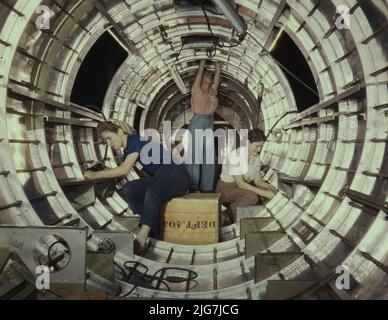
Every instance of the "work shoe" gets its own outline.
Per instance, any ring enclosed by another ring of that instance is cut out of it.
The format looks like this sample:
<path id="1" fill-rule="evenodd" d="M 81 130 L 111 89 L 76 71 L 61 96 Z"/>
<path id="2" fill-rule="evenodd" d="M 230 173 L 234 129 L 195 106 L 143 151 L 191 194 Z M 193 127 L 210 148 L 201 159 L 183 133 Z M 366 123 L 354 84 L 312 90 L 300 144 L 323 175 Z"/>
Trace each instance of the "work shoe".
<path id="1" fill-rule="evenodd" d="M 149 244 L 149 238 L 146 236 L 141 235 L 140 237 L 138 233 L 136 236 L 135 234 L 134 247 L 134 253 L 138 255 L 142 255 L 145 251 L 147 248 Z"/>

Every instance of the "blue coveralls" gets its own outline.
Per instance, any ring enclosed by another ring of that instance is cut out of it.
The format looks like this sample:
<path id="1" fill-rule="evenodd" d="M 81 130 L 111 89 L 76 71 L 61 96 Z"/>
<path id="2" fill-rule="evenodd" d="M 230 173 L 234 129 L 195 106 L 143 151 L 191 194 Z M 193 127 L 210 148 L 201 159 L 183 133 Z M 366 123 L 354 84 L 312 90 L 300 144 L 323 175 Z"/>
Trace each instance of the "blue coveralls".
<path id="1" fill-rule="evenodd" d="M 141 216 L 140 224 L 148 225 L 151 229 L 151 235 L 156 238 L 160 238 L 160 211 L 163 204 L 175 197 L 182 196 L 188 190 L 190 182 L 190 178 L 184 165 L 180 165 L 172 163 L 167 165 L 165 160 L 168 154 L 161 144 L 155 144 L 138 135 L 128 136 L 127 147 L 124 151 L 124 158 L 135 152 L 139 152 L 140 154 L 138 161 L 142 164 L 144 169 L 150 176 L 129 182 L 122 188 L 130 207 L 134 213 Z M 148 155 L 152 155 L 150 163 L 146 164 L 142 162 L 142 150 L 146 145 L 149 150 Z M 151 150 L 160 150 L 157 154 Z"/>
<path id="2" fill-rule="evenodd" d="M 190 188 L 194 191 L 199 190 L 202 192 L 213 192 L 214 186 L 215 167 L 214 160 L 214 137 L 213 133 L 214 127 L 213 122 L 213 115 L 203 115 L 195 114 L 190 121 L 188 128 L 191 134 L 191 140 L 189 140 L 188 153 L 188 158 L 192 162 L 186 164 L 187 169 L 191 179 L 191 183 Z M 196 130 L 203 132 L 208 129 L 210 129 L 208 136 L 204 135 L 201 142 L 195 139 L 195 134 Z M 207 153 L 213 150 L 213 158 L 206 158 Z M 201 163 L 196 162 L 196 158 L 201 159 Z M 201 153 L 203 157 L 198 157 Z"/>

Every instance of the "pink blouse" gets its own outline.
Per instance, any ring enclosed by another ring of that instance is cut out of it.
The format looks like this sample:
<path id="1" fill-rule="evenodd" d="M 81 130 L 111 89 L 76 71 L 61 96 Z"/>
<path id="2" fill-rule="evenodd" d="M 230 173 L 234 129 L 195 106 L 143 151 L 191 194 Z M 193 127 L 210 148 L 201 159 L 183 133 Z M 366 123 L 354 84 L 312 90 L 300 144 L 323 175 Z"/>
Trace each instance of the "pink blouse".
<path id="1" fill-rule="evenodd" d="M 191 102 L 191 107 L 193 114 L 212 115 L 215 111 L 218 105 L 217 91 L 211 85 L 208 91 L 204 90 L 200 88 L 192 90 Z"/>

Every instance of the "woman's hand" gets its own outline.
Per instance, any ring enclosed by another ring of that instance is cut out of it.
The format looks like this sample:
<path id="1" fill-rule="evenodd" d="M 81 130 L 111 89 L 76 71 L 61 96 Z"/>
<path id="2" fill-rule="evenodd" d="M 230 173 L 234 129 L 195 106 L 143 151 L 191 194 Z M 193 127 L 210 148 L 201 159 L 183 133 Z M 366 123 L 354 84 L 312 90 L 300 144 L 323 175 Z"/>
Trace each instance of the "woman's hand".
<path id="1" fill-rule="evenodd" d="M 97 178 L 98 172 L 88 171 L 87 170 L 84 174 L 85 179 L 92 180 L 96 180 Z"/>
<path id="2" fill-rule="evenodd" d="M 266 196 L 264 196 L 268 199 L 271 199 L 275 197 L 276 193 L 272 191 L 268 191 L 270 190 L 266 191 Z"/>
<path id="3" fill-rule="evenodd" d="M 257 192 L 257 193 L 259 196 L 267 199 L 270 200 L 276 196 L 277 192 L 278 191 L 270 190 L 266 189 L 268 188 L 261 189 L 263 188 L 259 188 L 260 192 Z"/>
<path id="4" fill-rule="evenodd" d="M 269 191 L 274 193 L 275 195 L 278 191 L 274 186 L 270 185 L 267 187 L 267 191 L 268 189 Z"/>

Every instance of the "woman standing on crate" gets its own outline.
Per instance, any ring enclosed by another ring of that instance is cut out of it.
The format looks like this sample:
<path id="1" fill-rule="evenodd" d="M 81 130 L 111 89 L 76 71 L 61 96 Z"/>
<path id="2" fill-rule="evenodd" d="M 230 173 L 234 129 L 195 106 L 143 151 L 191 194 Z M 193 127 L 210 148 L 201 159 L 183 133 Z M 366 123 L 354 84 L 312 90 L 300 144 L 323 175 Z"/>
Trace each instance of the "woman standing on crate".
<path id="1" fill-rule="evenodd" d="M 135 252 L 140 252 L 145 248 L 147 239 L 150 234 L 156 238 L 160 237 L 160 211 L 163 204 L 175 197 L 182 196 L 188 190 L 190 178 L 184 165 L 175 164 L 161 144 L 155 143 L 137 134 L 129 135 L 119 126 L 110 122 L 99 123 L 97 130 L 102 138 L 113 150 L 118 151 L 122 148 L 124 149 L 124 159 L 120 166 L 113 168 L 105 168 L 104 170 L 96 172 L 88 171 L 84 174 L 86 179 L 106 179 L 126 176 L 138 160 L 142 166 L 144 170 L 150 176 L 129 182 L 122 189 L 133 212 L 141 216 L 140 222 L 141 228 L 135 239 Z"/>
<path id="2" fill-rule="evenodd" d="M 213 131 L 214 127 L 213 120 L 213 115 L 218 105 L 217 92 L 220 80 L 221 67 L 219 62 L 215 62 L 215 75 L 205 69 L 205 60 L 201 60 L 191 93 L 191 107 L 193 114 L 188 127 L 190 134 L 188 149 L 187 168 L 191 179 L 191 183 L 190 187 L 191 191 L 212 192 L 214 183 L 215 169 L 214 158 L 209 160 L 208 155 L 214 155 L 214 142 Z M 199 136 L 203 140 L 201 141 L 197 140 Z M 195 133 L 199 133 L 196 140 Z"/>

